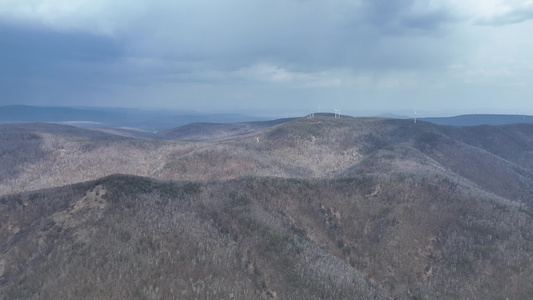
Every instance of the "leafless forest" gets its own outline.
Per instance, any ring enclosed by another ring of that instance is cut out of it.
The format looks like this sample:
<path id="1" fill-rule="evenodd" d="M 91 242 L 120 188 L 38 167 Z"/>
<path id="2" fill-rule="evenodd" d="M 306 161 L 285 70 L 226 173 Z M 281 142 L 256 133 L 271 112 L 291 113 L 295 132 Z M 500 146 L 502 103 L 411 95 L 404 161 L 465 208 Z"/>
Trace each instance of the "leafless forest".
<path id="1" fill-rule="evenodd" d="M 53 124 L 0 124 L 0 299 L 385 299 L 530 299 L 533 295 L 533 125 L 451 127 L 394 119 L 334 117 L 324 115 L 252 127 L 248 125 L 198 125 L 178 128 L 152 138 L 127 136 L 112 130 L 100 131 Z"/>

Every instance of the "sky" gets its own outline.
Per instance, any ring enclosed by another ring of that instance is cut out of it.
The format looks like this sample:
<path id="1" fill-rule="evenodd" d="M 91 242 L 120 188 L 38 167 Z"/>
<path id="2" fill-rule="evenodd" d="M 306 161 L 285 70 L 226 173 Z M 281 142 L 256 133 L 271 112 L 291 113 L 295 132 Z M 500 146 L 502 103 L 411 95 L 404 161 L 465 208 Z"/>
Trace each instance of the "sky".
<path id="1" fill-rule="evenodd" d="M 181 109 L 204 111 L 276 111 L 288 114 L 340 110 L 343 114 L 360 115 L 379 112 L 426 115 L 477 113 L 533 114 L 533 0 L 206 0 L 0 0 L 0 105 L 81 106 Z"/>

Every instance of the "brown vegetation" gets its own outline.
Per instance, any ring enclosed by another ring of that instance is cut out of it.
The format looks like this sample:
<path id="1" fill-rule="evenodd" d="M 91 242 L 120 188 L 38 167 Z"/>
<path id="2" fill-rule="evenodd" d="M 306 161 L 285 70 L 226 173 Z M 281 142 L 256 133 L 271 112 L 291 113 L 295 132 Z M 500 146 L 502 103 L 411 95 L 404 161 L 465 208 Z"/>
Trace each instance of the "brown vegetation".
<path id="1" fill-rule="evenodd" d="M 533 297 L 533 228 L 531 151 L 533 144 L 533 126 L 525 125 L 490 127 L 453 128 L 399 120 L 320 117 L 301 119 L 222 140 L 195 142 L 124 138 L 84 130 L 20 125 L 0 126 L 0 137 L 9 142 L 0 148 L 0 162 L 8 168 L 0 178 L 0 254 L 0 299 L 178 299 L 393 299 L 527 299 Z"/>

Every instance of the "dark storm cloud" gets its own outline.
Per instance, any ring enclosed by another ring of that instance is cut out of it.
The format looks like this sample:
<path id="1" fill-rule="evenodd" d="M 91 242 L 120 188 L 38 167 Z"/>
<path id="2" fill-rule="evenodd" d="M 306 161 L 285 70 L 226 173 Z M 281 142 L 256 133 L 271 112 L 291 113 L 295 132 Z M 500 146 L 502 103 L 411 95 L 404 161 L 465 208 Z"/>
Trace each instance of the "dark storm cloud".
<path id="1" fill-rule="evenodd" d="M 352 51 L 338 63 L 347 65 L 356 70 L 362 69 L 374 71 L 393 70 L 409 70 L 433 68 L 442 68 L 450 63 L 454 50 L 448 42 L 446 36 L 453 34 L 449 28 L 456 18 L 445 7 L 434 7 L 420 1 L 408 0 L 391 1 L 381 0 L 365 0 L 360 11 L 360 19 L 355 19 L 351 27 L 352 32 L 351 36 L 352 42 L 345 38 L 333 47 L 340 49 L 348 49 Z M 336 57 L 342 59 L 343 55 Z"/>
<path id="2" fill-rule="evenodd" d="M 405 43 L 396 40 L 396 35 L 436 39 L 447 34 L 444 26 L 452 18 L 444 8 L 437 8 L 416 4 L 421 1 L 366 1 L 362 4 L 339 1 L 324 2 L 320 1 L 262 1 L 256 2 L 242 1 L 214 2 L 209 5 L 189 4 L 178 7 L 173 14 L 150 11 L 140 19 L 150 21 L 139 34 L 132 34 L 129 49 L 134 56 L 155 56 L 177 61 L 209 62 L 211 67 L 234 70 L 256 63 L 267 63 L 278 64 L 295 71 L 318 71 L 330 68 L 377 69 L 417 68 L 431 61 L 439 65 L 445 64 L 446 56 L 442 56 L 444 46 L 434 40 L 421 47 L 424 42 L 416 41 L 408 37 Z M 430 44 L 436 48 L 428 49 Z"/>
<path id="3" fill-rule="evenodd" d="M 401 35 L 406 34 L 439 34 L 444 26 L 454 20 L 453 16 L 445 7 L 431 7 L 429 1 L 426 3 L 420 1 L 410 0 L 399 0 L 395 1 L 379 0 L 365 0 L 364 5 L 366 20 L 385 34 Z"/>
<path id="4" fill-rule="evenodd" d="M 0 104 L 7 104 L 24 99 L 38 98 L 44 101 L 70 94 L 69 90 L 79 89 L 82 93 L 87 90 L 87 85 L 109 79 L 109 71 L 103 66 L 122 58 L 122 46 L 112 38 L 92 35 L 84 32 L 61 32 L 45 28 L 38 28 L 22 26 L 14 26 L 0 22 L 0 37 L 3 42 L 0 51 L 0 88 L 3 94 Z"/>
<path id="5" fill-rule="evenodd" d="M 4 73 L 45 72 L 49 68 L 53 68 L 62 62 L 95 62 L 106 63 L 120 58 L 122 54 L 121 46 L 111 38 L 93 35 L 82 32 L 60 32 L 48 29 L 41 29 L 22 27 L 17 27 L 0 23 L 0 36 L 3 42 L 0 52 L 0 58 L 5 67 L 0 72 Z"/>
<path id="6" fill-rule="evenodd" d="M 433 65 L 442 66 L 448 63 L 447 47 L 437 38 L 446 34 L 444 26 L 451 18 L 444 8 L 427 6 L 419 1 L 409 0 L 390 1 L 378 0 L 360 3 L 345 1 L 262 1 L 256 2 L 233 0 L 234 1 L 201 3 L 187 1 L 165 5 L 161 2 L 143 6 L 135 16 L 117 18 L 113 38 L 65 30 L 61 33 L 43 30 L 39 32 L 21 29 L 11 36 L 19 36 L 18 48 L 25 49 L 17 58 L 28 57 L 43 61 L 89 61 L 98 62 L 115 59 L 122 56 L 129 57 L 166 60 L 181 63 L 177 73 L 187 72 L 187 65 L 193 65 L 196 71 L 203 68 L 207 70 L 234 71 L 260 63 L 280 65 L 289 70 L 300 72 L 316 72 L 333 68 L 349 68 L 355 71 L 376 70 L 416 69 Z M 407 36 L 404 40 L 397 37 Z"/>
<path id="7" fill-rule="evenodd" d="M 358 100 L 357 105 L 402 105 L 445 107 L 449 97 L 472 100 L 470 96 L 459 92 L 475 84 L 480 92 L 474 103 L 496 103 L 492 92 L 486 97 L 487 86 L 505 85 L 522 88 L 522 103 L 527 99 L 533 64 L 531 57 L 533 46 L 525 34 L 531 30 L 532 5 L 518 1 L 404 0 L 254 0 L 189 0 L 171 1 L 161 0 L 117 1 L 93 0 L 20 0 L 0 3 L 0 37 L 3 43 L 0 49 L 1 102 L 79 103 L 98 100 L 100 104 L 132 105 L 147 102 L 162 106 L 215 107 L 241 106 L 244 102 L 252 106 L 286 106 L 299 107 L 308 102 L 318 103 L 323 99 L 340 99 L 346 103 Z"/>

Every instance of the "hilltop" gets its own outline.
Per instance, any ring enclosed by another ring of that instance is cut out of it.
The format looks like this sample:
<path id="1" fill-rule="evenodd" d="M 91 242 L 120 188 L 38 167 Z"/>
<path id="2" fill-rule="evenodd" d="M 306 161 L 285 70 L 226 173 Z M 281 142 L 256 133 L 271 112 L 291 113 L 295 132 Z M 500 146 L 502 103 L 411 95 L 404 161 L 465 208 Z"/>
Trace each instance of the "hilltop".
<path id="1" fill-rule="evenodd" d="M 191 141 L 222 140 L 254 132 L 261 129 L 270 127 L 295 120 L 297 118 L 288 118 L 286 119 L 279 119 L 268 121 L 245 122 L 235 123 L 214 123 L 198 122 L 192 123 L 175 128 L 167 130 L 157 134 L 157 138 L 162 139 L 167 139 Z"/>

